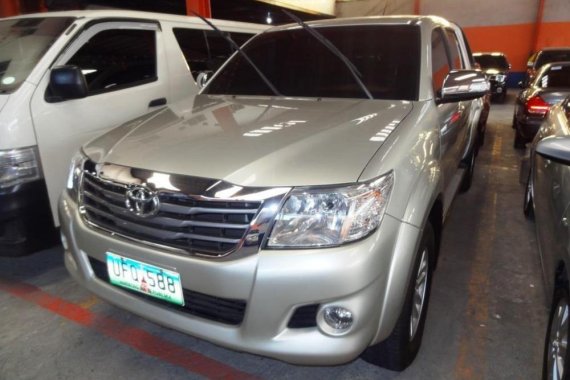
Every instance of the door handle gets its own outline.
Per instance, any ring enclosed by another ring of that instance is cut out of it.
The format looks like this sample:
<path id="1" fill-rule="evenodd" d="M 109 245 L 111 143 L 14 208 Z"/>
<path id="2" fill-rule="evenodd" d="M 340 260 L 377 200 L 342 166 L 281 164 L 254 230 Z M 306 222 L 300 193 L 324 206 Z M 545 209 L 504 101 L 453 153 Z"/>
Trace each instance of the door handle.
<path id="1" fill-rule="evenodd" d="M 148 105 L 148 107 L 155 107 L 165 105 L 167 104 L 167 99 L 165 98 L 156 98 L 158 99 L 151 100 Z"/>

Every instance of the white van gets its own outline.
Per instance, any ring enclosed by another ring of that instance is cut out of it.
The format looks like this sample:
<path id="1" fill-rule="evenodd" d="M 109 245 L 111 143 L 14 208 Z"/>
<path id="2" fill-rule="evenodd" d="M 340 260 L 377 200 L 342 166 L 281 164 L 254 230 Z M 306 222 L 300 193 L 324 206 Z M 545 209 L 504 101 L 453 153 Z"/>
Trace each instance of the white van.
<path id="1" fill-rule="evenodd" d="M 84 143 L 108 129 L 199 91 L 196 80 L 200 72 L 214 72 L 233 52 L 229 43 L 198 18 L 163 14 L 114 10 L 110 11 L 81 11 L 45 13 L 0 19 L 0 256 L 16 256 L 33 252 L 55 243 L 58 239 L 56 201 L 63 189 L 71 155 Z M 239 45 L 267 27 L 261 25 L 215 20 L 214 24 L 229 35 Z"/>

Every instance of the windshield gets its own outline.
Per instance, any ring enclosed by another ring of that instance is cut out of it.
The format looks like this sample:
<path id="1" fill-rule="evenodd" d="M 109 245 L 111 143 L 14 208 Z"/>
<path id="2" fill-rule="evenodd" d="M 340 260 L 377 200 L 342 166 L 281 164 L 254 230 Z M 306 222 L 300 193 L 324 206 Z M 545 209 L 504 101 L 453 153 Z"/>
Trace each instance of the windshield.
<path id="1" fill-rule="evenodd" d="M 367 98 L 361 88 L 343 62 L 326 47 L 302 28 L 260 34 L 242 48 L 283 96 L 306 97 Z M 355 66 L 362 75 L 362 81 L 376 99 L 417 100 L 419 83 L 420 55 L 420 30 L 418 26 L 405 25 L 366 25 L 354 26 L 319 27 L 318 31 L 333 43 Z M 208 94 L 255 95 L 270 96 L 274 94 L 241 55 L 234 55 L 202 92 Z"/>
<path id="2" fill-rule="evenodd" d="M 538 78 L 537 78 L 535 82 L 535 86 L 543 88 L 570 88 L 570 66 L 560 65 L 553 65 Z"/>
<path id="3" fill-rule="evenodd" d="M 476 62 L 480 65 L 481 69 L 485 70 L 489 69 L 508 70 L 509 68 L 508 63 L 505 57 L 501 55 L 496 55 L 487 54 L 483 55 L 475 55 L 474 58 Z"/>
<path id="4" fill-rule="evenodd" d="M 568 50 L 555 50 L 543 51 L 539 56 L 535 65 L 537 69 L 543 65 L 552 62 L 570 61 L 570 49 Z"/>
<path id="5" fill-rule="evenodd" d="M 0 93 L 7 93 L 15 91 L 27 77 L 37 63 L 62 32 L 73 22 L 73 18 L 51 17 L 49 18 L 29 18 L 0 21 Z"/>

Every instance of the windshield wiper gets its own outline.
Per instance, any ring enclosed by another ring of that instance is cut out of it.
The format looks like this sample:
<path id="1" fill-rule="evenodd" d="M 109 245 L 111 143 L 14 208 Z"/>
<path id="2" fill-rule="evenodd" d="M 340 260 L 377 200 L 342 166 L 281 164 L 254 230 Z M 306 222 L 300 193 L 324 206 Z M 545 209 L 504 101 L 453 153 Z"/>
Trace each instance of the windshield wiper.
<path id="1" fill-rule="evenodd" d="M 362 75 L 352 62 L 329 40 L 315 29 L 309 26 L 305 23 L 299 18 L 290 12 L 286 10 L 282 9 L 282 11 L 316 39 L 326 47 L 344 63 L 362 90 L 369 99 L 374 99 L 372 95 L 364 84 L 361 79 Z"/>
<path id="2" fill-rule="evenodd" d="M 223 38 L 230 43 L 231 46 L 241 54 L 250 65 L 257 73 L 269 88 L 276 96 L 282 96 L 282 95 L 257 66 L 253 62 L 245 52 L 241 49 L 239 45 L 232 40 L 232 39 L 219 29 L 213 24 L 205 18 L 197 13 L 192 11 L 195 16 L 198 17 L 208 25 L 215 31 Z"/>

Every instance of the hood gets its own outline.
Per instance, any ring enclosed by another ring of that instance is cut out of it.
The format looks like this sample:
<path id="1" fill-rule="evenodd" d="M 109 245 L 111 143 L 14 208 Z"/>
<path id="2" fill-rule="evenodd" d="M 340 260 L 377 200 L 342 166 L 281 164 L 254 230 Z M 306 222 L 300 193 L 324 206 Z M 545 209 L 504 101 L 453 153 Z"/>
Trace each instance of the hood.
<path id="1" fill-rule="evenodd" d="M 84 151 L 92 160 L 165 173 L 186 175 L 217 179 L 243 186 L 294 186 L 348 183 L 356 182 L 366 165 L 388 136 L 412 109 L 412 102 L 403 101 L 324 99 L 275 99 L 263 97 L 238 97 L 199 95 L 133 121 L 104 135 L 85 146 Z"/>

